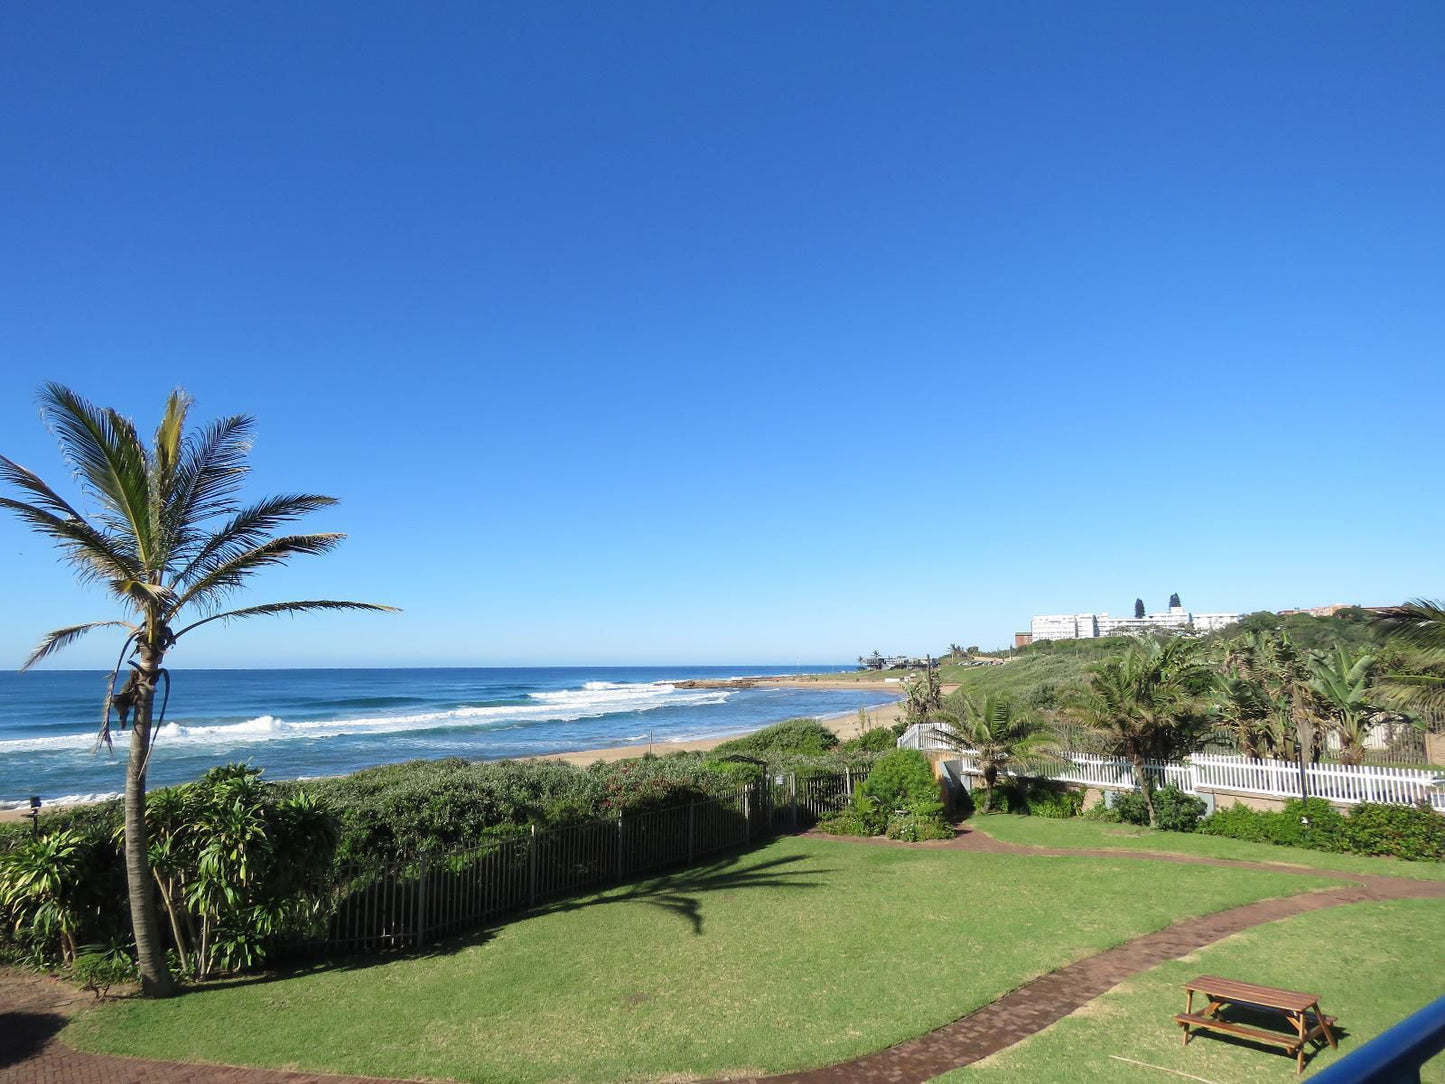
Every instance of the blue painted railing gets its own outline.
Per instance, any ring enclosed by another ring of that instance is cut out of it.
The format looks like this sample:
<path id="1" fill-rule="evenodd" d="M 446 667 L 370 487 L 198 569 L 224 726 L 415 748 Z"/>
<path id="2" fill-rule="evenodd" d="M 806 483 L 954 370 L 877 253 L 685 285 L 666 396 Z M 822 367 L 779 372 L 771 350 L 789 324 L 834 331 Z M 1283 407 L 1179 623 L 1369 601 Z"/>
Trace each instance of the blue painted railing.
<path id="1" fill-rule="evenodd" d="M 1312 1077 L 1311 1084 L 1419 1084 L 1421 1067 L 1432 1057 L 1445 1049 L 1445 996 L 1442 996 L 1350 1054 Z"/>

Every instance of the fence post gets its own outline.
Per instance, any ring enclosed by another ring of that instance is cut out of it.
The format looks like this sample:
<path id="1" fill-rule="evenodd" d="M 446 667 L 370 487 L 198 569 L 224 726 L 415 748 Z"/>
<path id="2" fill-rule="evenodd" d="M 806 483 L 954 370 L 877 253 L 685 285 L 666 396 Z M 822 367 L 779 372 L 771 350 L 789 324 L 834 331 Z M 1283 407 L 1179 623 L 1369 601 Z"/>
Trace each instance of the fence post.
<path id="1" fill-rule="evenodd" d="M 798 813 L 796 782 L 796 777 L 795 773 L 789 773 L 789 786 L 790 818 L 793 829 L 796 830 L 799 822 Z"/>
<path id="2" fill-rule="evenodd" d="M 743 791 L 743 812 L 745 831 L 745 843 L 751 843 L 751 806 L 752 784 L 745 784 Z"/>
<path id="3" fill-rule="evenodd" d="M 845 765 L 845 795 L 850 801 L 853 794 L 853 790 L 851 776 L 851 771 L 849 767 Z"/>
<path id="4" fill-rule="evenodd" d="M 537 832 L 535 822 L 530 827 L 530 833 L 528 839 L 528 907 L 535 906 L 537 891 L 537 867 L 536 850 Z"/>
<path id="5" fill-rule="evenodd" d="M 695 853 L 695 822 L 696 800 L 692 800 L 688 807 L 687 850 L 687 860 L 689 865 L 693 864 Z"/>
<path id="6" fill-rule="evenodd" d="M 616 831 L 617 854 L 616 861 L 616 878 L 620 883 L 624 877 L 624 817 L 620 813 L 617 818 Z"/>
<path id="7" fill-rule="evenodd" d="M 426 917 L 429 873 L 427 859 L 424 853 L 419 861 L 418 884 L 416 896 L 415 943 L 418 948 L 424 947 L 426 940 Z"/>

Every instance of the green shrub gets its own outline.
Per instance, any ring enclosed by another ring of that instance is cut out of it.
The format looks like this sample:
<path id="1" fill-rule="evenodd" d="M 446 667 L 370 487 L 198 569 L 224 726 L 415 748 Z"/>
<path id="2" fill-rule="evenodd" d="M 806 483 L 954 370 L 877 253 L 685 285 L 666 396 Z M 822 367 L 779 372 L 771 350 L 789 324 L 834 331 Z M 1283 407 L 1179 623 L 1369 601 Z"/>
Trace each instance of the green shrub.
<path id="1" fill-rule="evenodd" d="M 772 762 L 782 755 L 790 754 L 814 756 L 829 752 L 839 746 L 839 739 L 833 731 L 814 718 L 797 718 L 772 725 L 756 732 L 720 744 L 712 751 L 718 755 L 741 754 Z"/>
<path id="2" fill-rule="evenodd" d="M 1083 812 L 1082 816 L 1086 819 L 1096 821 L 1110 823 L 1119 823 L 1121 819 L 1119 815 L 1113 808 L 1109 807 L 1105 799 L 1101 798 L 1096 804 Z"/>
<path id="3" fill-rule="evenodd" d="M 1445 860 L 1445 817 L 1424 804 L 1409 806 L 1365 803 L 1355 807 L 1345 820 L 1343 836 L 1348 848 L 1354 853 L 1370 855 L 1391 855 L 1408 860 Z"/>
<path id="4" fill-rule="evenodd" d="M 71 977 L 86 990 L 93 991 L 98 999 L 104 998 L 111 987 L 139 981 L 137 965 L 126 947 L 119 943 L 107 944 L 94 944 L 82 946 L 75 959 Z"/>
<path id="5" fill-rule="evenodd" d="M 1194 832 L 1205 814 L 1207 806 L 1203 800 L 1174 786 L 1168 786 L 1159 790 L 1154 796 L 1156 828 L 1167 831 Z"/>
<path id="6" fill-rule="evenodd" d="M 1149 826 L 1149 809 L 1143 794 L 1137 791 L 1116 792 L 1112 808 L 1121 822 L 1147 827 Z"/>
<path id="7" fill-rule="evenodd" d="M 939 787 L 927 757 L 919 751 L 898 749 L 884 755 L 876 763 L 859 790 L 874 800 L 886 811 L 911 809 L 922 803 L 938 803 Z"/>
<path id="8" fill-rule="evenodd" d="M 860 791 L 854 795 L 853 802 L 837 812 L 825 816 L 819 820 L 816 826 L 819 831 L 834 835 L 870 837 L 883 833 L 889 824 L 889 814 L 873 799 Z"/>
<path id="9" fill-rule="evenodd" d="M 1337 809 L 1323 798 L 1289 799 L 1282 811 L 1266 814 L 1269 841 L 1277 845 L 1293 846 L 1324 851 L 1340 851 L 1346 848 L 1344 819 Z"/>
<path id="10" fill-rule="evenodd" d="M 856 751 L 886 753 L 896 748 L 897 737 L 892 727 L 874 727 L 843 743 L 842 749 L 849 751 Z"/>
<path id="11" fill-rule="evenodd" d="M 1081 815 L 1083 804 L 1083 789 L 1063 784 L 1037 780 L 1030 783 L 1026 795 L 1027 812 L 1031 815 L 1052 819 L 1066 819 Z"/>
<path id="12" fill-rule="evenodd" d="M 1203 820 L 1198 828 L 1199 833 L 1253 842 L 1266 843 L 1273 842 L 1265 819 L 1259 812 L 1236 802 L 1231 808 L 1220 808 Z"/>
<path id="13" fill-rule="evenodd" d="M 902 812 L 897 812 L 888 818 L 886 832 L 888 838 L 908 842 L 917 842 L 936 839 L 952 839 L 955 831 L 942 819 L 942 803 L 932 803 L 931 807 L 925 804 Z"/>

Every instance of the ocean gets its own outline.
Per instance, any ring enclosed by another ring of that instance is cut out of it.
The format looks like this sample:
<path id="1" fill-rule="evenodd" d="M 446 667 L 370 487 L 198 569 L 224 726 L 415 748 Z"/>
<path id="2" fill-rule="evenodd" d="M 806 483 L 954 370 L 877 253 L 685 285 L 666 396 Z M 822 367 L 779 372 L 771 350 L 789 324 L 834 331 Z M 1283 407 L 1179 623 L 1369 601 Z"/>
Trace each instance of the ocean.
<path id="1" fill-rule="evenodd" d="M 169 707 L 152 756 L 148 784 L 160 787 L 192 780 L 214 765 L 240 761 L 262 767 L 273 781 L 342 774 L 374 765 L 421 758 L 493 759 L 626 745 L 663 754 L 672 743 L 737 734 L 792 717 L 849 714 L 896 698 L 878 691 L 798 688 L 686 689 L 673 684 L 687 679 L 825 672 L 832 668 L 761 665 L 715 667 L 174 670 Z M 0 672 L 0 809 L 22 805 L 38 794 L 47 806 L 109 797 L 123 790 L 128 732 L 116 732 L 114 753 L 95 747 L 106 674 L 92 671 Z"/>

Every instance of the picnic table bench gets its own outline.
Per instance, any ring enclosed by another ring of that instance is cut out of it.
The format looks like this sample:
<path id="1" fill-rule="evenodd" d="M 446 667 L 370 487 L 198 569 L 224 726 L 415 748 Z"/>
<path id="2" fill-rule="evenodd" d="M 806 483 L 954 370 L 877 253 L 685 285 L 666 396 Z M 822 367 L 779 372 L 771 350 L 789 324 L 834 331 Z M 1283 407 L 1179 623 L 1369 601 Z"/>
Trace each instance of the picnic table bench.
<path id="1" fill-rule="evenodd" d="M 1184 1029 L 1183 1041 L 1186 1046 L 1192 1037 L 1190 1028 L 1208 1029 L 1234 1034 L 1253 1040 L 1281 1046 L 1296 1057 L 1298 1074 L 1303 1072 L 1306 1045 L 1313 1041 L 1327 1040 L 1331 1047 L 1338 1047 L 1331 1026 L 1336 1019 L 1322 1013 L 1319 1007 L 1319 995 L 1241 982 L 1205 974 L 1184 985 L 1187 993 L 1186 1011 L 1173 1017 Z M 1219 1014 L 1224 1007 L 1231 1005 L 1280 1015 L 1294 1028 L 1292 1033 L 1254 1027 L 1223 1019 Z M 1192 1010 L 1195 992 L 1208 996 L 1209 1003 L 1200 1013 Z"/>

